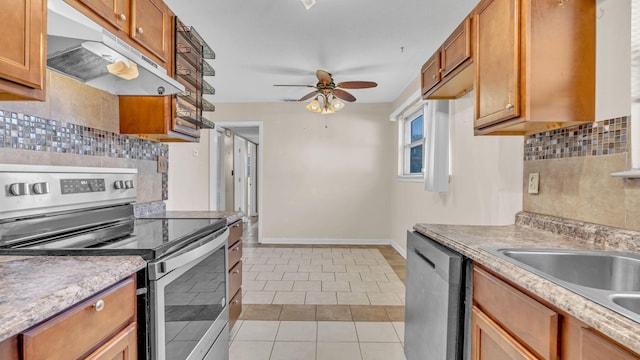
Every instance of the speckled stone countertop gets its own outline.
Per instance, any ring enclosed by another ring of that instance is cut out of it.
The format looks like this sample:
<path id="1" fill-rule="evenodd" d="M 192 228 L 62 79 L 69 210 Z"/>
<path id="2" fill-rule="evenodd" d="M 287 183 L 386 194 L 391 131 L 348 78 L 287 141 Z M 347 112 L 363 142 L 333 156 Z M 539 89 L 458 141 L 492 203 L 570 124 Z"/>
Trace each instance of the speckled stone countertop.
<path id="1" fill-rule="evenodd" d="M 245 215 L 241 212 L 235 211 L 164 211 L 164 212 L 152 214 L 148 214 L 139 216 L 139 218 L 227 218 L 227 224 L 231 224 L 241 219 Z"/>
<path id="2" fill-rule="evenodd" d="M 0 256 L 0 342 L 25 330 L 85 299 L 145 267 L 147 263 L 138 256 L 65 257 L 36 256 Z"/>
<path id="3" fill-rule="evenodd" d="M 488 247 L 605 250 L 619 250 L 640 253 L 640 233 L 617 229 L 607 228 L 599 225 L 585 224 L 581 228 L 579 222 L 520 212 L 516 218 L 516 224 L 505 226 L 479 226 L 416 224 L 414 230 L 433 239 L 473 260 L 543 299 L 559 309 L 571 315 L 636 352 L 640 354 L 640 323 L 635 322 L 584 297 L 498 257 L 483 249 Z"/>

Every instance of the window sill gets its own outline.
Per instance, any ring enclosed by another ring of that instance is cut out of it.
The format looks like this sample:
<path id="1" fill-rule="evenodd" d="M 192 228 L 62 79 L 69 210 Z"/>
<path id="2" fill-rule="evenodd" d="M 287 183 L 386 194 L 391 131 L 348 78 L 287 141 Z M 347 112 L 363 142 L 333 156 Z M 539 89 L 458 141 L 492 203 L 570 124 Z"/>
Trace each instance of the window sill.
<path id="1" fill-rule="evenodd" d="M 418 175 L 398 175 L 396 178 L 397 181 L 404 182 L 413 182 L 422 183 L 424 182 L 424 178 L 422 174 Z"/>

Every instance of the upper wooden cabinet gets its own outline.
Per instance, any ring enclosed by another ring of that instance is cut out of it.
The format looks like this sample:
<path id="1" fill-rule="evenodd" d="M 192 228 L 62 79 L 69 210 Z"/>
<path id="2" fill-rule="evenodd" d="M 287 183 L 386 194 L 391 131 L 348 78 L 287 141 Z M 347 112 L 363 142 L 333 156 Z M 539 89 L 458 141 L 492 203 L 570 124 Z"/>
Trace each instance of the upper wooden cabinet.
<path id="1" fill-rule="evenodd" d="M 132 0 L 132 13 L 130 33 L 133 39 L 157 56 L 164 62 L 168 62 L 171 56 L 172 40 L 172 13 L 163 1 L 155 0 Z"/>
<path id="2" fill-rule="evenodd" d="M 129 32 L 130 17 L 131 9 L 130 0 L 77 0 L 77 2 L 85 6 L 107 21 L 116 28 L 128 34 Z"/>
<path id="3" fill-rule="evenodd" d="M 3 34 L 0 38 L 0 100 L 45 100 L 46 50 L 46 37 L 47 27 L 46 23 L 47 5 L 47 0 L 27 0 L 23 1 L 5 0 L 0 0 L 0 22 L 4 28 Z"/>
<path id="4" fill-rule="evenodd" d="M 173 67 L 172 61 L 173 35 L 173 14 L 166 4 L 159 0 L 64 0 L 68 3 L 137 49 L 144 54 L 162 65 L 171 75 Z"/>
<path id="5" fill-rule="evenodd" d="M 529 134 L 595 120 L 595 1 L 541 0 L 482 0 L 474 12 L 475 40 L 475 134 Z"/>
<path id="6" fill-rule="evenodd" d="M 436 52 L 423 66 L 421 72 L 421 79 L 422 95 L 424 99 L 451 99 L 456 98 L 470 91 L 473 87 L 473 68 L 469 66 L 473 60 L 472 18 L 468 17 L 463 21 Z"/>

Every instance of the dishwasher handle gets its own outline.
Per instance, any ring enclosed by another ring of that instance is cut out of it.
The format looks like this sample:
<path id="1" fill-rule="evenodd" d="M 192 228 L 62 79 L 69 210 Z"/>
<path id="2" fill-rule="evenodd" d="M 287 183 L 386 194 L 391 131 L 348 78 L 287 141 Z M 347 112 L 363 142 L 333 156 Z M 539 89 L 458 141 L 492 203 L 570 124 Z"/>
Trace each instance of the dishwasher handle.
<path id="1" fill-rule="evenodd" d="M 419 257 L 431 267 L 435 270 L 436 266 L 433 261 L 430 260 L 430 259 L 417 249 L 414 249 L 415 254 Z"/>

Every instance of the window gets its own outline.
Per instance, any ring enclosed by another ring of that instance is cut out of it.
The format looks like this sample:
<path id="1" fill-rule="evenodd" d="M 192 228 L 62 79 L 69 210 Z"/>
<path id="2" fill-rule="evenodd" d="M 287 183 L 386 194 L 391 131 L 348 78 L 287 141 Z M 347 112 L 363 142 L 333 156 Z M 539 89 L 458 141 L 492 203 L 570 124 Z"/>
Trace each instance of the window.
<path id="1" fill-rule="evenodd" d="M 422 105 L 419 110 L 406 117 L 403 121 L 403 152 L 402 156 L 403 160 L 403 166 L 402 175 L 422 175 L 423 170 L 424 138 L 424 111 Z"/>
<path id="2" fill-rule="evenodd" d="M 398 179 L 405 181 L 417 181 L 424 182 L 426 191 L 441 192 L 448 192 L 449 174 L 449 101 L 445 100 L 432 100 L 424 102 L 420 101 L 415 102 L 391 115 L 400 122 L 398 137 L 400 141 L 399 153 Z"/>

